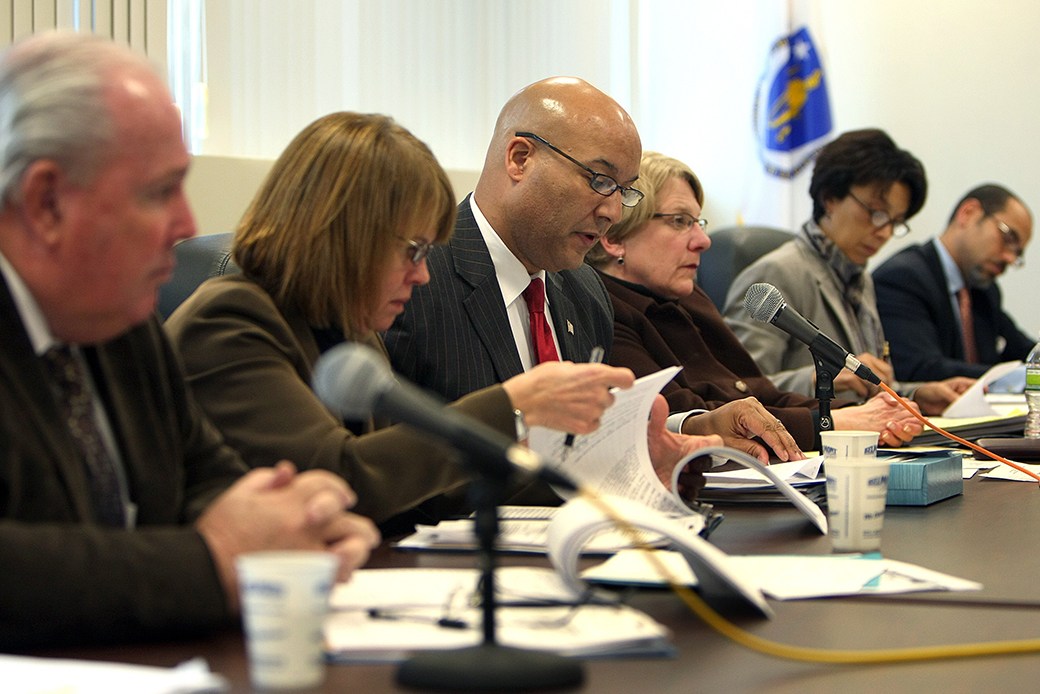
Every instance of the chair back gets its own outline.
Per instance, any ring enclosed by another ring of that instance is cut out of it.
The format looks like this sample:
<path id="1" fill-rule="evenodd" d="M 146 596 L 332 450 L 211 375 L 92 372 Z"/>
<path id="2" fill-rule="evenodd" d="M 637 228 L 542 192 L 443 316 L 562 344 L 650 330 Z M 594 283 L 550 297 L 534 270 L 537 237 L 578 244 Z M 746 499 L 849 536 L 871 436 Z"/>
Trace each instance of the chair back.
<path id="1" fill-rule="evenodd" d="M 176 264 L 171 280 L 159 289 L 158 310 L 164 320 L 203 282 L 213 277 L 240 272 L 238 266 L 232 261 L 230 251 L 234 233 L 229 232 L 217 234 L 197 236 L 178 243 L 174 249 Z"/>
<path id="2" fill-rule="evenodd" d="M 790 232 L 776 228 L 752 226 L 738 226 L 724 228 L 710 234 L 711 246 L 701 254 L 700 263 L 696 277 L 697 284 L 705 291 L 719 310 L 723 310 L 727 294 L 734 279 L 748 266 L 761 257 L 795 237 Z"/>

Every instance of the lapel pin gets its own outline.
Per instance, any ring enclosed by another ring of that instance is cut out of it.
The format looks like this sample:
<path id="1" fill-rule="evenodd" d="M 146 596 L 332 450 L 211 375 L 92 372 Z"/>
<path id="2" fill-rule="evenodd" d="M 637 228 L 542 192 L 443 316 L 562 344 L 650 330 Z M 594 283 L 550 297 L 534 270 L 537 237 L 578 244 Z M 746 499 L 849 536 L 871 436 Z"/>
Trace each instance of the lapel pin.
<path id="1" fill-rule="evenodd" d="M 574 331 L 572 323 L 568 320 L 567 323 L 567 330 L 569 334 L 573 335 Z"/>

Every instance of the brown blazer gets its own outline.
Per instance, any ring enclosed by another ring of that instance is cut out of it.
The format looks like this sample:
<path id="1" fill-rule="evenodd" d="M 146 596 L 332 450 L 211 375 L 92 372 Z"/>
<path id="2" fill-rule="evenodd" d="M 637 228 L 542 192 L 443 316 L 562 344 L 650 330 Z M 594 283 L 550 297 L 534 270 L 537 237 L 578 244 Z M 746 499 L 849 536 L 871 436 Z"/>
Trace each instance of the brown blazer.
<path id="1" fill-rule="evenodd" d="M 357 436 L 324 406 L 310 388 L 313 367 L 320 353 L 311 328 L 296 310 L 280 310 L 265 289 L 239 274 L 208 280 L 166 320 L 165 328 L 182 356 L 189 381 L 200 404 L 231 445 L 241 453 L 249 466 L 268 466 L 282 459 L 289 459 L 302 469 L 324 468 L 343 476 L 358 494 L 359 502 L 354 510 L 381 522 L 429 498 L 458 486 L 469 477 L 458 467 L 451 449 L 405 427 L 395 426 Z M 516 437 L 513 410 L 505 390 L 495 385 L 456 402 L 453 406 L 478 418 L 511 437 Z M 363 341 L 385 353 L 381 339 L 373 333 Z"/>
<path id="2" fill-rule="evenodd" d="M 5 283 L 0 282 L 0 651 L 81 642 L 126 641 L 191 633 L 232 619 L 207 547 L 191 524 L 207 504 L 246 470 L 238 456 L 225 445 L 186 391 L 182 373 L 158 322 L 153 319 L 102 345 L 84 350 L 108 413 L 125 466 L 130 496 L 138 507 L 137 530 L 102 529 L 93 524 L 85 472 L 73 440 L 53 398 L 40 360 L 34 353 Z"/>
<path id="3" fill-rule="evenodd" d="M 714 409 L 731 401 L 754 395 L 788 429 L 800 447 L 807 451 L 815 446 L 816 426 L 812 410 L 819 405 L 815 399 L 777 389 L 759 369 L 750 355 L 726 324 L 708 296 L 697 285 L 690 296 L 674 301 L 653 295 L 643 288 L 600 274 L 613 302 L 615 321 L 614 347 L 610 358 L 611 364 L 631 368 L 638 378 L 669 366 L 683 366 L 682 370 L 661 390 L 673 412 L 695 409 Z"/>

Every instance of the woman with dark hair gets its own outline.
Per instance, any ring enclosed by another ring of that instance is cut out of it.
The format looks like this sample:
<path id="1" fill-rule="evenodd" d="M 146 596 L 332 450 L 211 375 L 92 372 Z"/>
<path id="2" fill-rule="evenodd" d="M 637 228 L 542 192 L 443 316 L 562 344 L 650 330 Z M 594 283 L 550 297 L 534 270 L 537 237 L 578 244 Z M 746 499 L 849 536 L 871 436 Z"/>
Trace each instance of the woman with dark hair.
<path id="1" fill-rule="evenodd" d="M 927 189 L 924 167 L 910 152 L 898 148 L 889 136 L 879 129 L 846 132 L 820 150 L 809 189 L 813 200 L 813 218 L 805 223 L 796 237 L 750 265 L 732 282 L 723 311 L 727 322 L 761 368 L 778 388 L 811 396 L 815 391 L 815 369 L 811 352 L 803 343 L 772 325 L 752 320 L 743 307 L 744 295 L 752 284 L 763 282 L 779 288 L 787 304 L 852 353 L 890 385 L 894 384 L 893 368 L 886 360 L 886 345 L 870 274 L 865 271 L 867 263 L 892 236 L 902 237 L 910 231 L 907 221 L 923 207 Z M 970 378 L 923 384 L 903 384 L 902 391 L 911 394 L 926 414 L 938 414 L 972 383 Z M 861 398 L 875 392 L 871 386 L 844 368 L 833 380 L 837 397 Z"/>
<path id="2" fill-rule="evenodd" d="M 233 258 L 243 272 L 206 281 L 168 319 L 164 326 L 181 355 L 196 399 L 227 440 L 252 467 L 268 466 L 286 457 L 303 469 L 323 468 L 343 476 L 358 494 L 357 512 L 381 522 L 467 481 L 449 448 L 411 429 L 380 422 L 345 422 L 328 410 L 311 389 L 312 370 L 321 353 L 346 340 L 363 343 L 386 354 L 379 332 L 388 328 L 410 298 L 413 287 L 430 281 L 424 258 L 433 244 L 446 242 L 452 233 L 457 207 L 448 177 L 425 144 L 386 116 L 343 112 L 322 117 L 302 130 L 279 157 L 239 224 L 232 246 Z M 608 386 L 632 383 L 632 373 L 605 365 L 547 364 L 456 401 L 453 406 L 514 437 L 518 410 L 532 424 L 563 426 L 583 434 L 593 430 L 612 399 Z"/>

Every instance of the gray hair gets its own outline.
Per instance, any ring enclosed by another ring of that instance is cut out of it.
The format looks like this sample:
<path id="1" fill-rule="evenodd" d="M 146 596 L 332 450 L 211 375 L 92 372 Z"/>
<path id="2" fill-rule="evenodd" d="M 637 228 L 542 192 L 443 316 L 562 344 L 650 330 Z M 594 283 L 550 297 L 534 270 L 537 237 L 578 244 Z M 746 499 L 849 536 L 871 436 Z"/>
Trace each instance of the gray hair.
<path id="1" fill-rule="evenodd" d="M 49 159 L 57 162 L 74 183 L 84 186 L 91 181 L 115 142 L 116 130 L 105 96 L 106 76 L 114 67 L 138 63 L 147 67 L 147 62 L 106 39 L 69 32 L 46 32 L 12 45 L 0 58 L 0 198 L 6 203 L 17 202 L 22 176 L 34 161 Z"/>

